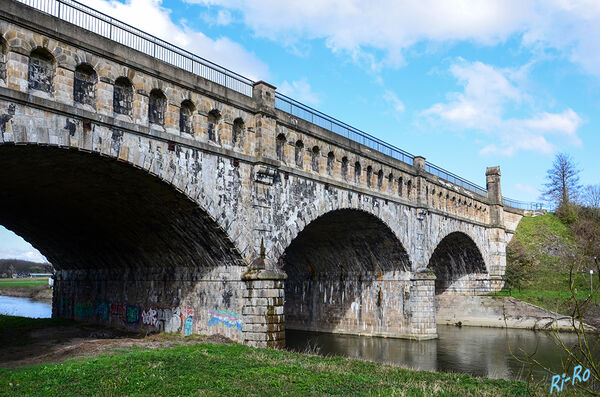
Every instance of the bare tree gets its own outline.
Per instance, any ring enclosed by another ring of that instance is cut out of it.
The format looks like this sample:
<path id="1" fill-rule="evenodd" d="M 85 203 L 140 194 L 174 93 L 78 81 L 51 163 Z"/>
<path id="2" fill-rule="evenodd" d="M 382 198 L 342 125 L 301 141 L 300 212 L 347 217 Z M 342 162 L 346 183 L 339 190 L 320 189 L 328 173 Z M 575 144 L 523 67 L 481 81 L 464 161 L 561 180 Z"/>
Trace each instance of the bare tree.
<path id="1" fill-rule="evenodd" d="M 588 185 L 584 188 L 583 193 L 583 204 L 589 207 L 594 208 L 600 208 L 600 184 L 595 185 Z"/>
<path id="2" fill-rule="evenodd" d="M 574 162 L 568 154 L 564 153 L 558 153 L 555 157 L 552 167 L 547 172 L 546 179 L 547 181 L 544 185 L 546 190 L 542 194 L 542 199 L 546 201 L 554 203 L 557 207 L 563 204 L 567 204 L 577 198 L 580 189 L 579 180 L 579 170 Z"/>

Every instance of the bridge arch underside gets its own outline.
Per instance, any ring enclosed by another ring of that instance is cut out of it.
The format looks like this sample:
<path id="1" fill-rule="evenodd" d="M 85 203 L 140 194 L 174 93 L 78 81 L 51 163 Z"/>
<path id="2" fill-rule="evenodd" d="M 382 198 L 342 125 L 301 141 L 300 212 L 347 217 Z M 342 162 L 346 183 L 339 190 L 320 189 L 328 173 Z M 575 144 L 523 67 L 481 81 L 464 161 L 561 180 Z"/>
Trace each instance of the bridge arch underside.
<path id="1" fill-rule="evenodd" d="M 0 223 L 28 241 L 44 255 L 57 269 L 53 302 L 53 316 L 105 323 L 112 326 L 191 333 L 221 333 L 241 341 L 239 327 L 216 326 L 206 330 L 215 309 L 231 313 L 232 319 L 243 310 L 242 261 L 236 249 L 227 237 L 198 205 L 168 184 L 140 169 L 114 159 L 76 150 L 34 145 L 1 145 L 0 150 Z"/>
<path id="2" fill-rule="evenodd" d="M 429 262 L 429 269 L 433 271 L 436 277 L 435 284 L 435 293 L 439 295 L 444 293 L 449 294 L 476 294 L 490 292 L 490 282 L 483 257 L 479 249 L 472 239 L 467 235 L 461 232 L 453 232 L 442 239 L 434 251 Z"/>
<path id="3" fill-rule="evenodd" d="M 285 301 L 284 308 L 286 329 L 294 329 L 340 333 L 393 336 L 398 337 L 408 336 L 412 332 L 410 320 L 412 303 L 407 294 L 410 288 L 410 261 L 406 251 L 392 231 L 377 217 L 359 210 L 344 209 L 330 212 L 309 223 L 290 244 L 282 256 L 283 268 L 288 277 L 285 283 Z"/>

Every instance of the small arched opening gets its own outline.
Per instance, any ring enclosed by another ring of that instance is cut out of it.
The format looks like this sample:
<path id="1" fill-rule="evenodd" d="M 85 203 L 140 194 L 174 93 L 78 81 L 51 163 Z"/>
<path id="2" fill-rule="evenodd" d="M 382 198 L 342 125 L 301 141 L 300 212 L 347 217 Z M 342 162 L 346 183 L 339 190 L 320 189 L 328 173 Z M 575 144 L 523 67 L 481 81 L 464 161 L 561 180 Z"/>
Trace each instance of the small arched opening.
<path id="1" fill-rule="evenodd" d="M 195 108 L 193 103 L 189 100 L 185 100 L 181 103 L 180 110 L 180 114 L 179 123 L 180 133 L 184 133 L 194 135 L 193 120 L 193 115 Z"/>
<path id="2" fill-rule="evenodd" d="M 276 141 L 276 155 L 278 160 L 283 162 L 285 163 L 286 162 L 285 155 L 285 149 L 286 139 L 285 135 L 281 133 L 277 136 Z"/>
<path id="3" fill-rule="evenodd" d="M 132 112 L 133 102 L 133 86 L 131 82 L 128 78 L 124 77 L 118 77 L 115 81 L 113 89 L 113 109 L 114 113 L 127 116 L 131 116 Z"/>
<path id="4" fill-rule="evenodd" d="M 86 63 L 81 63 L 75 70 L 74 76 L 73 95 L 74 102 L 84 105 L 88 105 L 94 107 L 95 105 L 96 94 L 95 89 L 97 81 L 97 75 L 92 66 Z"/>
<path id="5" fill-rule="evenodd" d="M 295 163 L 298 168 L 303 168 L 303 156 L 304 158 L 303 150 L 304 146 L 303 141 L 299 140 L 296 142 L 295 149 Z"/>
<path id="6" fill-rule="evenodd" d="M 31 52 L 29 60 L 28 73 L 28 84 L 29 90 L 37 90 L 48 94 L 52 94 L 54 90 L 55 60 L 51 53 L 45 48 L 38 47 Z"/>
<path id="7" fill-rule="evenodd" d="M 166 105 L 167 99 L 163 92 L 159 89 L 153 89 L 150 93 L 149 99 L 148 114 L 148 119 L 150 124 L 156 124 L 154 125 L 164 126 L 165 118 Z"/>

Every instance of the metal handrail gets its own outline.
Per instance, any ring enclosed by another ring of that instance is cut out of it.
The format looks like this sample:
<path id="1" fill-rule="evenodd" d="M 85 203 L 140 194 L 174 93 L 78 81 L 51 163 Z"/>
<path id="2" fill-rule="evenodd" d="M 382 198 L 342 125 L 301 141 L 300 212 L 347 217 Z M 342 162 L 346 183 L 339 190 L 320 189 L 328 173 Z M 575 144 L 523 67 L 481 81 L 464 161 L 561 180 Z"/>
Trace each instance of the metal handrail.
<path id="1" fill-rule="evenodd" d="M 254 81 L 230 70 L 136 28 L 130 25 L 89 7 L 74 0 L 15 0 L 19 2 L 138 51 L 248 96 L 252 96 Z M 277 92 L 275 96 L 275 107 L 283 111 L 307 121 L 408 164 L 412 165 L 415 156 L 397 147 L 387 143 L 369 134 Z M 426 171 L 440 178 L 485 197 L 487 193 L 486 189 L 426 161 Z M 542 203 L 531 203 L 503 198 L 504 204 L 515 208 L 528 209 L 542 209 Z"/>
<path id="2" fill-rule="evenodd" d="M 347 138 L 399 160 L 407 164 L 412 165 L 415 156 L 397 147 L 387 143 L 365 132 L 351 126 L 282 94 L 276 92 L 275 99 L 275 106 L 276 108 L 329 130 Z M 439 167 L 427 161 L 426 166 L 426 171 L 443 179 L 483 196 L 487 196 L 487 190 L 469 181 Z"/>
<path id="3" fill-rule="evenodd" d="M 439 167 L 433 164 L 426 162 L 425 170 L 428 172 L 456 185 L 460 186 L 470 191 L 480 195 L 487 198 L 487 189 L 484 188 L 469 181 Z"/>
<path id="4" fill-rule="evenodd" d="M 519 209 L 530 210 L 540 210 L 544 209 L 544 204 L 540 202 L 527 202 L 511 199 L 503 196 L 502 199 L 504 205 L 510 207 Z"/>
<path id="5" fill-rule="evenodd" d="M 250 79 L 196 55 L 188 51 L 164 41 L 152 35 L 73 0 L 16 0 L 24 4 L 114 41 L 211 81 L 251 97 L 254 82 Z"/>
<path id="6" fill-rule="evenodd" d="M 408 164 L 412 166 L 413 155 L 403 150 L 385 142 L 369 134 L 321 112 L 284 95 L 280 93 L 276 92 L 275 97 L 275 108 L 283 111 L 319 126 L 354 141 Z"/>

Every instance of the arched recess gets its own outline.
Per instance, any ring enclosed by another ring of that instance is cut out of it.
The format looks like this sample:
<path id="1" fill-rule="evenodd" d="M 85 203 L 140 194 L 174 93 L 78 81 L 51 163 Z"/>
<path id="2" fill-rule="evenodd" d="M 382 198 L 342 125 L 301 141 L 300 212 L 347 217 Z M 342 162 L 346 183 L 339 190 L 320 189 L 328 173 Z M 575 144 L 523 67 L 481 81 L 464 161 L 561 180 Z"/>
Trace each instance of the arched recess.
<path id="1" fill-rule="evenodd" d="M 485 287 L 486 271 L 486 265 L 482 253 L 472 238 L 465 233 L 461 232 L 452 232 L 445 236 L 437 245 L 430 258 L 428 268 L 434 272 L 436 276 L 436 294 L 447 293 L 478 293 Z"/>
<path id="2" fill-rule="evenodd" d="M 74 102 L 84 105 L 88 105 L 92 107 L 95 107 L 96 94 L 95 89 L 98 78 L 96 72 L 90 64 L 82 63 L 76 67 L 74 74 L 73 93 Z"/>
<path id="3" fill-rule="evenodd" d="M 408 254 L 394 233 L 381 219 L 367 212 L 355 209 L 338 209 L 318 217 L 304 227 L 290 243 L 280 258 L 280 264 L 288 277 L 285 284 L 285 308 L 286 328 L 330 332 L 386 334 L 394 334 L 407 325 L 407 312 L 409 308 L 404 295 L 407 285 L 407 274 L 411 267 Z"/>
<path id="4" fill-rule="evenodd" d="M 37 91 L 52 95 L 54 91 L 54 82 L 56 62 L 54 57 L 47 48 L 40 47 L 36 47 L 30 54 L 28 69 L 28 86 L 30 91 Z"/>
<path id="5" fill-rule="evenodd" d="M 174 313 L 183 313 L 183 308 L 188 306 L 194 332 L 211 332 L 200 328 L 208 323 L 206 307 L 241 313 L 242 289 L 234 285 L 244 268 L 239 250 L 210 215 L 193 200 L 160 178 L 128 163 L 94 153 L 55 147 L 31 145 L 0 145 L 0 178 L 4 187 L 0 191 L 0 223 L 33 244 L 58 270 L 54 293 L 54 316 L 109 323 L 114 326 L 131 326 L 184 332 Z M 219 290 L 213 289 L 212 273 L 226 274 L 230 273 L 233 284 L 221 277 Z M 142 318 L 143 311 L 154 314 L 152 318 Z M 113 317 L 110 312 L 112 304 L 116 309 Z M 172 320 L 171 326 L 163 322 Z"/>

